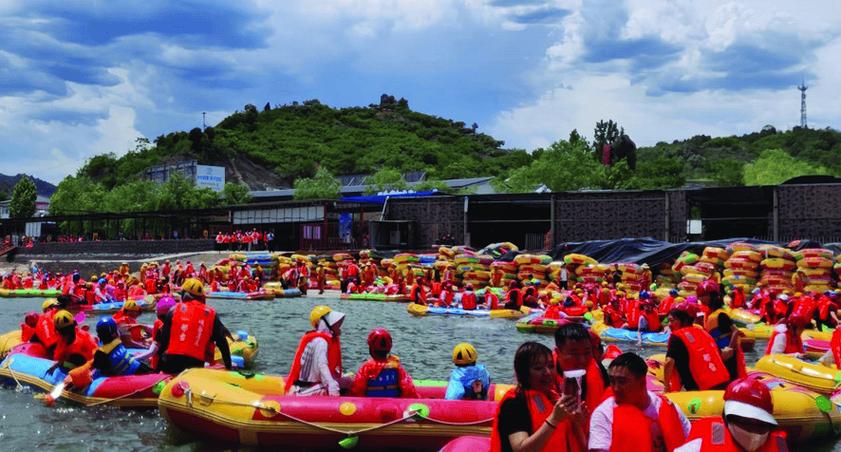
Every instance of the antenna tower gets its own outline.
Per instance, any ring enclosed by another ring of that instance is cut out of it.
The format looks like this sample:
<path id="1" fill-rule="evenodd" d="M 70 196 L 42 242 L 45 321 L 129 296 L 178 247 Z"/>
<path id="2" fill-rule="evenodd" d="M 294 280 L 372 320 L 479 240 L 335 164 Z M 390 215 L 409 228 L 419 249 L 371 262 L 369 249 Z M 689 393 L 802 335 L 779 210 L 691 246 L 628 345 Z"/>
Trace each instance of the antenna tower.
<path id="1" fill-rule="evenodd" d="M 807 123 L 806 97 L 806 92 L 808 88 L 802 80 L 800 85 L 796 88 L 801 92 L 800 127 L 806 129 L 804 128 L 808 128 Z"/>

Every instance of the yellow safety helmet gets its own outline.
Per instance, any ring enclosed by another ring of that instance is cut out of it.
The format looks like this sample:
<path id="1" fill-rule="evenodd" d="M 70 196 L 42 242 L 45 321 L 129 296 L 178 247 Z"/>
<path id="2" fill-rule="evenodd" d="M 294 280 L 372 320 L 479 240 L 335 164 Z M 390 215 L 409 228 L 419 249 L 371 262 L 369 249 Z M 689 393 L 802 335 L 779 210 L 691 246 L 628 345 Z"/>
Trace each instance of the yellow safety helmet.
<path id="1" fill-rule="evenodd" d="M 331 312 L 333 311 L 330 307 L 323 305 L 318 305 L 313 308 L 309 316 L 310 322 L 313 327 L 317 326 L 320 319 Z"/>
<path id="2" fill-rule="evenodd" d="M 453 350 L 452 357 L 453 363 L 461 366 L 474 364 L 477 360 L 478 354 L 474 346 L 469 343 L 463 342 L 456 345 Z"/>
<path id="3" fill-rule="evenodd" d="M 61 310 L 56 313 L 53 319 L 54 323 L 56 329 L 63 329 L 69 327 L 75 326 L 76 322 L 74 317 L 69 311 L 65 310 Z"/>
<path id="4" fill-rule="evenodd" d="M 184 280 L 181 286 L 181 290 L 186 293 L 194 296 L 203 298 L 205 295 L 204 286 L 202 282 L 197 279 L 193 278 L 189 278 Z"/>
<path id="5" fill-rule="evenodd" d="M 46 311 L 46 310 L 51 308 L 60 306 L 60 305 L 57 299 L 53 298 L 48 298 L 46 299 L 45 299 L 41 306 L 42 311 Z"/>
<path id="6" fill-rule="evenodd" d="M 141 311 L 140 307 L 135 300 L 131 299 L 129 299 L 124 302 L 123 307 L 124 311 Z"/>

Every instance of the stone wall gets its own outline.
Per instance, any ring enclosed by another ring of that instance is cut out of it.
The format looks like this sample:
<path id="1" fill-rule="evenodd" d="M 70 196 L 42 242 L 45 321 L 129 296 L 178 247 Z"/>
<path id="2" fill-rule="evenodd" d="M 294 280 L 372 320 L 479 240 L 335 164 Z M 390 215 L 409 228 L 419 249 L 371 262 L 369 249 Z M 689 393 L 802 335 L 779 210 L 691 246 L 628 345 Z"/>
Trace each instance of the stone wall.
<path id="1" fill-rule="evenodd" d="M 464 197 L 438 197 L 397 199 L 389 201 L 386 213 L 386 219 L 393 220 L 406 220 L 416 222 L 416 247 L 425 248 L 437 243 L 442 236 L 446 234 L 452 235 L 457 243 L 464 243 L 464 216 L 463 211 Z"/>
<path id="2" fill-rule="evenodd" d="M 779 240 L 784 242 L 797 239 L 810 239 L 825 243 L 841 241 L 841 185 L 834 184 L 824 185 L 782 185 L 777 187 Z"/>
<path id="3" fill-rule="evenodd" d="M 592 240 L 615 239 L 630 237 L 652 237 L 661 240 L 665 238 L 666 208 L 666 191 L 629 191 L 627 192 L 600 192 L 558 193 L 554 194 L 555 212 L 555 243 Z"/>

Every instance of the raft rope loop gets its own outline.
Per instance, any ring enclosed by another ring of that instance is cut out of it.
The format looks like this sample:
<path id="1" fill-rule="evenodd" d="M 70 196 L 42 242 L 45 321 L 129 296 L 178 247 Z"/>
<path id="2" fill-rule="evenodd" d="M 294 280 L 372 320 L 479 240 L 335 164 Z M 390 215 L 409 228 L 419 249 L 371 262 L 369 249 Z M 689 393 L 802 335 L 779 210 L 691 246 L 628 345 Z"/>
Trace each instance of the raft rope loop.
<path id="1" fill-rule="evenodd" d="M 437 424 L 452 426 L 469 426 L 492 422 L 493 418 L 486 419 L 470 422 L 454 422 L 441 420 L 422 415 L 420 411 L 416 410 L 408 410 L 404 416 L 385 423 L 358 430 L 352 431 L 337 429 L 302 419 L 293 415 L 286 413 L 271 406 L 264 405 L 258 401 L 247 403 L 230 400 L 218 399 L 205 394 L 201 394 L 201 398 L 211 400 L 211 403 L 218 403 L 236 406 L 254 408 L 271 412 L 276 415 L 280 415 L 290 420 L 318 429 L 344 435 L 351 437 L 364 433 L 384 428 L 418 417 Z M 192 408 L 192 391 L 188 388 L 185 392 L 188 407 Z"/>

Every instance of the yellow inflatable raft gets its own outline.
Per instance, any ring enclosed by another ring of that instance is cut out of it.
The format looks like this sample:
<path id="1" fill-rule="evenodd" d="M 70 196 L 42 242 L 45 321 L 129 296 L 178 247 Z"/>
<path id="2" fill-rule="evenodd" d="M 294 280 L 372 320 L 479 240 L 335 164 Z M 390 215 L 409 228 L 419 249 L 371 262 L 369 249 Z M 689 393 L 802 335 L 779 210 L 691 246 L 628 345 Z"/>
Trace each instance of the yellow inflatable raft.
<path id="1" fill-rule="evenodd" d="M 799 359 L 792 355 L 778 354 L 764 356 L 755 364 L 755 368 L 786 381 L 812 390 L 824 394 L 832 394 L 841 384 L 841 373 L 836 369 L 819 364 L 809 362 Z"/>
<path id="2" fill-rule="evenodd" d="M 529 313 L 529 307 L 524 307 L 520 310 L 502 309 L 490 310 L 482 309 L 466 310 L 459 308 L 451 308 L 437 307 L 412 303 L 407 306 L 407 312 L 417 317 L 428 316 L 452 316 L 484 318 L 518 319 Z"/>

